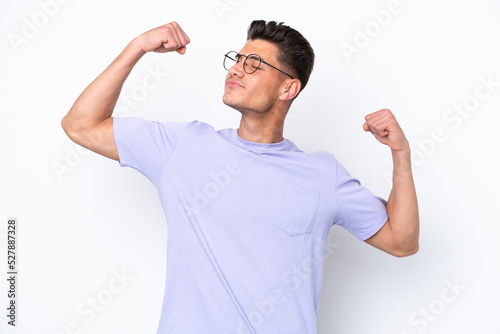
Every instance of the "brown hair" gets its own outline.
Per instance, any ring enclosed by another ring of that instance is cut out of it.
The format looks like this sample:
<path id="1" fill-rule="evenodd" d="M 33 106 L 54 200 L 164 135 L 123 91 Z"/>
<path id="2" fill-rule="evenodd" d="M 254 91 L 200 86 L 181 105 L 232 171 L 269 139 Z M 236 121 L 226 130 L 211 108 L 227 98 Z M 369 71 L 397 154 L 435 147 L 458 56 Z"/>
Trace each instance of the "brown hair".
<path id="1" fill-rule="evenodd" d="M 301 90 L 305 87 L 308 81 L 314 65 L 314 52 L 309 42 L 303 36 L 300 32 L 280 22 L 272 21 L 267 22 L 263 20 L 256 20 L 251 23 L 247 33 L 247 40 L 252 40 L 261 39 L 273 43 L 278 47 L 279 51 L 277 58 L 281 65 L 283 65 L 287 70 L 292 72 L 292 76 L 298 79 L 301 83 Z"/>

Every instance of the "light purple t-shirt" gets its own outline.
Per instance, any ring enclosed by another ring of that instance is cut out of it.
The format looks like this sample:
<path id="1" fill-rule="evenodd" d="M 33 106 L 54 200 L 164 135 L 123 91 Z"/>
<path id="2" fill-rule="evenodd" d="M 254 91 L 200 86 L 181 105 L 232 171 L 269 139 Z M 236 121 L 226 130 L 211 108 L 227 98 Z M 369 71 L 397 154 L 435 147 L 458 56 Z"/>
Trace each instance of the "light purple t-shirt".
<path id="1" fill-rule="evenodd" d="M 163 304 L 157 334 L 265 334 L 288 333 L 316 334 L 316 319 L 320 293 L 327 236 L 332 225 L 341 225 L 360 240 L 365 240 L 377 232 L 388 219 L 384 200 L 375 196 L 348 173 L 336 160 L 333 155 L 323 151 L 304 153 L 286 138 L 280 143 L 265 144 L 246 141 L 239 137 L 235 129 L 214 130 L 212 126 L 199 121 L 166 123 L 129 117 L 114 119 L 113 128 L 121 166 L 131 167 L 142 173 L 156 186 L 168 225 L 167 248 L 167 272 Z"/>

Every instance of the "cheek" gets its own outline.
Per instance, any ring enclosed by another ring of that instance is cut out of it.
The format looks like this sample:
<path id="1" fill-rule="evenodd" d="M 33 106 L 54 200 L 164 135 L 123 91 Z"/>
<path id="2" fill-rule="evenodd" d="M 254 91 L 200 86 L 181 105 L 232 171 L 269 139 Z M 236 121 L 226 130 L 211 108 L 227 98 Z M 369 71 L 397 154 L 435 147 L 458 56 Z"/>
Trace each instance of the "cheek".
<path id="1" fill-rule="evenodd" d="M 256 88 L 256 91 L 258 91 L 260 96 L 267 99 L 272 100 L 274 99 L 276 95 L 279 88 L 274 81 L 270 80 L 264 80 L 259 83 L 258 88 Z"/>

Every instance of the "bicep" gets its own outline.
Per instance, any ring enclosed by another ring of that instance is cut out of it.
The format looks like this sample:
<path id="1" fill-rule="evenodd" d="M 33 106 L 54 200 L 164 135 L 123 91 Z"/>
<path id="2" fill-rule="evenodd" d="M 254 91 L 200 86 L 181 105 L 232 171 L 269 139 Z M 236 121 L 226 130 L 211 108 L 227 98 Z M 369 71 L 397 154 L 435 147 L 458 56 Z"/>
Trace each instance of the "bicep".
<path id="1" fill-rule="evenodd" d="M 401 253 L 398 249 L 395 244 L 391 226 L 389 218 L 386 222 L 373 236 L 365 240 L 366 243 L 376 248 L 394 256 L 399 257 L 405 256 L 405 254 Z"/>
<path id="2" fill-rule="evenodd" d="M 118 150 L 115 141 L 113 127 L 113 118 L 110 117 L 88 129 L 74 132 L 64 129 L 72 141 L 94 152 L 114 160 L 119 161 Z"/>

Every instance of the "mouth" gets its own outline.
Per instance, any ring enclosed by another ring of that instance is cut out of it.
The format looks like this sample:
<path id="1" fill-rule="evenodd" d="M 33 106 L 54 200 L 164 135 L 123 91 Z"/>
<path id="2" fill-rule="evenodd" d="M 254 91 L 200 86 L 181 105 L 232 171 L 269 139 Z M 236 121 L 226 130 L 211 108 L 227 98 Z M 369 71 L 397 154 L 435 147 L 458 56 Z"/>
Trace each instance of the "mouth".
<path id="1" fill-rule="evenodd" d="M 231 87 L 243 87 L 243 85 L 237 81 L 233 80 L 226 80 L 226 86 Z"/>

